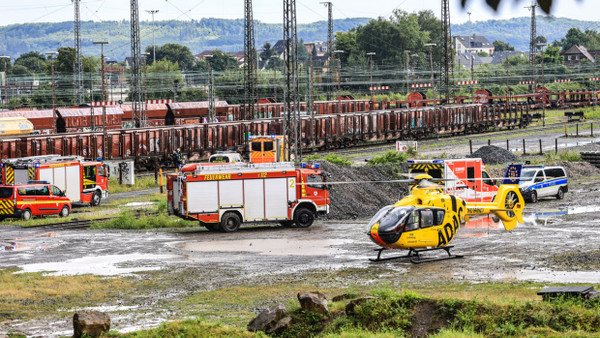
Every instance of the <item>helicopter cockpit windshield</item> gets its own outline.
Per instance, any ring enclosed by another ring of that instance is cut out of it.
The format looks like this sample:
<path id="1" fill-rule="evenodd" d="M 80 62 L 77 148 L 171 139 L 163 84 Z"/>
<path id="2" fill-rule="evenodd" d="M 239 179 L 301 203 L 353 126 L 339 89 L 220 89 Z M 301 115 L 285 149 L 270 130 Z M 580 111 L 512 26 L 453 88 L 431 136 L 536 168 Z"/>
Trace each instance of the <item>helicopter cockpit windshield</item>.
<path id="1" fill-rule="evenodd" d="M 415 208 L 414 206 L 401 206 L 399 207 L 387 206 L 383 208 L 373 217 L 368 226 L 368 231 L 370 232 L 373 225 L 379 223 L 378 233 L 393 232 L 401 233 L 406 230 L 413 230 L 409 227 L 414 224 L 416 229 L 418 226 L 418 217 L 415 225 L 412 215 Z"/>

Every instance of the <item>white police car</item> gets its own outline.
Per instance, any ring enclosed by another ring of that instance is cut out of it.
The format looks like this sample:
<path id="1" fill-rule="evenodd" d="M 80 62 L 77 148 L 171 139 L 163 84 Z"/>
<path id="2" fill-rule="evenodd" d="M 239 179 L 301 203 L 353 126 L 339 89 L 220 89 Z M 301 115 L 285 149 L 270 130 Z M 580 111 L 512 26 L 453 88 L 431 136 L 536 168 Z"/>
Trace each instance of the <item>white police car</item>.
<path id="1" fill-rule="evenodd" d="M 564 194 L 568 191 L 567 176 L 563 167 L 557 166 L 552 166 L 546 167 L 541 165 L 539 166 L 524 166 L 521 172 L 519 187 L 522 195 L 528 202 L 536 203 L 539 198 L 548 197 L 556 197 L 558 200 L 564 198 Z"/>

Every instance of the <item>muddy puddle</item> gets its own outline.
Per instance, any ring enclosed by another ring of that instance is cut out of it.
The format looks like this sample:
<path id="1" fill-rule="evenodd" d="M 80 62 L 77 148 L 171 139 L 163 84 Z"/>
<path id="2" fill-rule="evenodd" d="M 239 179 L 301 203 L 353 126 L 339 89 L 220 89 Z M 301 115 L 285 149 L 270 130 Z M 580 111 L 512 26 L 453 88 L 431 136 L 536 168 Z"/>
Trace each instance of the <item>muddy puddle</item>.
<path id="1" fill-rule="evenodd" d="M 274 255 L 278 256 L 297 255 L 305 256 L 332 255 L 345 253 L 348 252 L 339 246 L 352 242 L 351 240 L 347 239 L 336 240 L 332 239 L 280 239 L 255 239 L 233 240 L 202 242 L 204 241 L 193 241 L 182 243 L 179 247 L 184 250 L 192 252 L 236 252 L 257 253 L 263 255 Z"/>
<path id="2" fill-rule="evenodd" d="M 135 272 L 156 270 L 162 268 L 156 263 L 166 260 L 173 259 L 173 255 L 134 254 L 128 254 L 126 255 L 115 255 L 93 256 L 71 259 L 60 262 L 52 262 L 25 264 L 17 266 L 21 269 L 18 273 L 39 272 L 48 272 L 48 275 L 57 276 L 92 274 L 104 276 L 129 275 Z"/>

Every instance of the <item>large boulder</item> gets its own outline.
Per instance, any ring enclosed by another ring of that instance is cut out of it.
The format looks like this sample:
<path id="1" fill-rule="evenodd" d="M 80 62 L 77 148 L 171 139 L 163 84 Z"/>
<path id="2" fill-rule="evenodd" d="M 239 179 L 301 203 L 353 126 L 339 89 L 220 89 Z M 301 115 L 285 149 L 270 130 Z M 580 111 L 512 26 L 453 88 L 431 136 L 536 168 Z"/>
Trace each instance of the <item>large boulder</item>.
<path id="1" fill-rule="evenodd" d="M 248 331 L 256 332 L 257 331 L 263 331 L 268 334 L 280 332 L 289 326 L 291 319 L 288 315 L 284 305 L 280 303 L 263 311 L 247 325 Z"/>
<path id="2" fill-rule="evenodd" d="M 106 332 L 110 331 L 110 318 L 108 314 L 103 312 L 98 311 L 86 310 L 82 310 L 74 314 L 73 319 L 74 333 L 74 337 L 78 338 L 84 335 L 92 337 L 97 337 Z"/>
<path id="3" fill-rule="evenodd" d="M 315 291 L 311 291 L 307 292 L 298 293 L 297 297 L 300 303 L 302 309 L 306 311 L 310 311 L 322 314 L 323 315 L 328 315 L 328 304 L 327 297 L 323 294 L 319 292 Z"/>

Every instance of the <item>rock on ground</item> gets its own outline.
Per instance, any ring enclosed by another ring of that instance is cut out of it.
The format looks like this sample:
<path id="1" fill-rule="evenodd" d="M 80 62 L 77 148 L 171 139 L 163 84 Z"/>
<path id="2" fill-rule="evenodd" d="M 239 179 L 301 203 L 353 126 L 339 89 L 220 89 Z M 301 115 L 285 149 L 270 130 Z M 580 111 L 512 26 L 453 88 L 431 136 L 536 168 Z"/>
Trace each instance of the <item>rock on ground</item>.
<path id="1" fill-rule="evenodd" d="M 288 326 L 292 318 L 288 316 L 284 305 L 280 303 L 275 305 L 270 308 L 263 311 L 247 325 L 247 330 L 254 332 L 259 331 L 263 331 L 268 334 L 274 333 L 284 329 Z"/>
<path id="2" fill-rule="evenodd" d="M 300 303 L 302 309 L 306 311 L 310 311 L 319 313 L 323 315 L 328 315 L 328 304 L 327 297 L 323 294 L 319 292 L 315 291 L 306 292 L 298 293 L 297 297 Z"/>
<path id="3" fill-rule="evenodd" d="M 369 217 L 375 214 L 378 210 L 387 205 L 393 204 L 408 194 L 408 185 L 404 183 L 369 183 L 363 181 L 386 181 L 399 179 L 398 173 L 404 174 L 408 173 L 408 165 L 367 165 L 358 167 L 352 166 L 337 165 L 326 161 L 318 161 L 324 171 L 328 174 L 327 181 L 332 182 L 350 182 L 346 184 L 339 184 L 331 185 L 329 192 L 331 201 L 330 212 L 327 217 L 331 219 L 346 219 L 362 217 Z"/>
<path id="4" fill-rule="evenodd" d="M 83 337 L 81 336 L 97 337 L 106 332 L 110 331 L 110 318 L 108 314 L 103 312 L 98 311 L 86 310 L 76 312 L 73 317 L 74 337 Z"/>
<path id="5" fill-rule="evenodd" d="M 473 154 L 468 156 L 470 158 L 481 158 L 485 164 L 498 164 L 515 162 L 519 160 L 519 157 L 507 150 L 499 147 L 490 145 L 491 146 L 484 146 L 476 150 Z"/>

